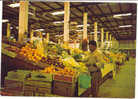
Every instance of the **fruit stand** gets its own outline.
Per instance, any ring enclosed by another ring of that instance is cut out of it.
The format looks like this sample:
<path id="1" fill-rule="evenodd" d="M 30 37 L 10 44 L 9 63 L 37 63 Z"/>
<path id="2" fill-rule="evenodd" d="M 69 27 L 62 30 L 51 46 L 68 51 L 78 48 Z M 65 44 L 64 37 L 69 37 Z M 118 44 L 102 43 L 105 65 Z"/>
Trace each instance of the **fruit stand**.
<path id="1" fill-rule="evenodd" d="M 70 96 L 68 97 L 76 96 L 80 96 L 82 95 L 78 95 L 79 91 L 79 87 L 80 83 L 78 79 L 80 77 L 80 73 L 88 73 L 88 70 L 84 63 L 80 62 L 76 62 L 79 60 L 83 58 L 86 53 L 78 49 L 72 49 L 74 50 L 65 47 L 65 46 L 54 45 L 49 44 L 48 49 L 47 48 L 49 55 L 47 56 L 38 52 L 36 48 L 34 48 L 32 44 L 28 43 L 20 48 L 4 43 L 2 43 L 2 64 L 7 64 L 2 67 L 7 68 L 6 73 L 3 78 L 5 78 L 4 85 L 6 88 L 5 92 L 10 92 L 14 95 L 35 96 L 44 96 L 49 94 L 53 94 L 61 96 Z M 108 74 L 110 74 L 114 75 L 115 71 L 114 70 L 114 65 L 111 65 L 109 60 L 105 56 L 105 59 L 107 62 L 101 70 L 102 76 L 101 83 L 102 85 L 103 81 L 109 77 Z M 14 84 L 13 89 L 19 87 L 19 91 L 17 88 L 18 91 L 12 92 L 12 88 L 8 88 L 10 87 L 9 82 Z M 26 72 L 24 76 L 21 81 L 18 79 L 21 74 L 21 73 Z M 89 87 L 87 87 L 85 91 L 80 94 L 84 94 L 87 91 L 89 91 Z M 70 55 L 69 56 L 68 51 L 70 51 Z M 13 75 L 15 76 L 10 76 Z M 90 83 L 90 78 L 89 81 Z M 20 92 L 22 93 L 17 93 Z"/>

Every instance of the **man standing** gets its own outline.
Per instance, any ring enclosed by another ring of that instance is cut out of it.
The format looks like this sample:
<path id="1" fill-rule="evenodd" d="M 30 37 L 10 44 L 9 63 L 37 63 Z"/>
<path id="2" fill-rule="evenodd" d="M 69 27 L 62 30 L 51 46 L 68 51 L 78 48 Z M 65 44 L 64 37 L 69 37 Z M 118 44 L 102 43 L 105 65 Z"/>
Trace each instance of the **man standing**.
<path id="1" fill-rule="evenodd" d="M 87 90 L 89 90 L 89 93 L 88 91 L 87 95 L 92 94 L 93 97 L 96 97 L 98 94 L 100 82 L 102 78 L 101 72 L 100 70 L 104 65 L 105 61 L 103 59 L 103 54 L 99 49 L 98 51 L 96 41 L 92 40 L 90 41 L 89 42 L 89 48 L 90 52 L 89 54 L 84 60 L 85 63 L 88 68 L 89 73 L 90 71 L 91 79 L 91 88 Z"/>

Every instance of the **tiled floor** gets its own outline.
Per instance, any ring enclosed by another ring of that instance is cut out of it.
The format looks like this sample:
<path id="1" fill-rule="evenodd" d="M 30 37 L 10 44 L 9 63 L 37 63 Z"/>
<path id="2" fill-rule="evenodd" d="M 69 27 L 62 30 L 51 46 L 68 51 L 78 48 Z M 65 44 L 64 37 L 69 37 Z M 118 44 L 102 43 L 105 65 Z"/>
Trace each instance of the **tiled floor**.
<path id="1" fill-rule="evenodd" d="M 111 79 L 109 79 L 103 83 L 101 87 L 100 88 L 99 95 L 97 96 L 101 97 L 110 98 L 108 97 L 113 98 L 134 98 L 135 94 L 135 62 L 136 60 L 131 58 L 130 60 L 123 65 L 121 67 L 119 72 L 117 73 L 116 78 L 115 80 Z"/>

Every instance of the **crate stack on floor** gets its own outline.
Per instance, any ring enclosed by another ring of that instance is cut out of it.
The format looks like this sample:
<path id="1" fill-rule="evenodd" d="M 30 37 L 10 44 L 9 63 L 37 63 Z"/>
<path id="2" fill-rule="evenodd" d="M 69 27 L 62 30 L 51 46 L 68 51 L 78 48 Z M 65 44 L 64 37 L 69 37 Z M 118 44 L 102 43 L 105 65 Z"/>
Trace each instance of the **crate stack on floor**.
<path id="1" fill-rule="evenodd" d="M 27 79 L 24 83 L 24 96 L 46 96 L 47 94 L 51 94 L 52 92 L 52 84 L 53 78 L 51 74 L 45 74 L 38 72 L 32 72 L 31 75 L 31 77 Z"/>
<path id="2" fill-rule="evenodd" d="M 26 77 L 30 72 L 31 71 L 27 71 L 17 70 L 15 71 L 8 72 L 8 74 L 6 78 L 5 77 L 4 86 L 4 92 L 8 93 L 13 96 L 22 96 L 24 92 L 23 93 L 24 81 Z"/>
<path id="3" fill-rule="evenodd" d="M 78 90 L 77 86 L 78 88 L 77 84 L 78 86 L 77 82 L 78 84 L 77 80 L 77 76 L 76 75 L 74 76 L 65 76 L 56 74 L 56 75 L 53 76 L 53 94 L 56 94 L 57 95 L 70 97 L 77 96 L 78 92 L 77 88 Z"/>
<path id="4" fill-rule="evenodd" d="M 28 71 L 22 70 L 18 70 L 16 71 L 12 71 L 8 72 L 8 74 L 5 80 L 4 85 L 4 92 L 10 93 L 13 96 L 46 96 L 46 94 L 51 94 L 52 92 L 52 83 L 53 79 L 51 78 L 53 78 L 51 74 L 43 74 L 38 72 Z"/>

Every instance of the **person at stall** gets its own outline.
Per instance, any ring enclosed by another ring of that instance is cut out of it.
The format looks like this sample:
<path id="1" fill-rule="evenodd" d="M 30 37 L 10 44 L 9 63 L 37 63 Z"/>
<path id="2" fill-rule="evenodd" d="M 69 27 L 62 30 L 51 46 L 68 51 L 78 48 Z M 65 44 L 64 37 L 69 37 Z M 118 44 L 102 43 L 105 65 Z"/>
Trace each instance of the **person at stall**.
<path id="1" fill-rule="evenodd" d="M 82 61 L 85 63 L 88 68 L 88 70 L 91 76 L 91 88 L 89 89 L 89 93 L 86 94 L 90 94 L 94 97 L 96 97 L 98 95 L 99 85 L 102 77 L 100 69 L 103 68 L 105 61 L 103 59 L 103 55 L 101 51 L 97 49 L 97 46 L 96 41 L 92 40 L 90 41 L 89 42 L 89 48 L 90 52 L 89 55 Z"/>

